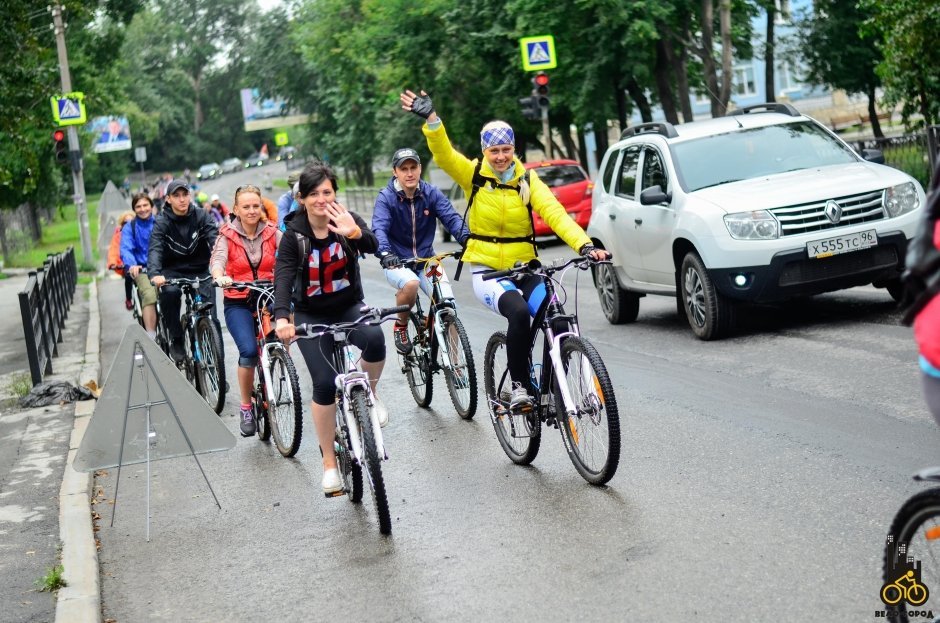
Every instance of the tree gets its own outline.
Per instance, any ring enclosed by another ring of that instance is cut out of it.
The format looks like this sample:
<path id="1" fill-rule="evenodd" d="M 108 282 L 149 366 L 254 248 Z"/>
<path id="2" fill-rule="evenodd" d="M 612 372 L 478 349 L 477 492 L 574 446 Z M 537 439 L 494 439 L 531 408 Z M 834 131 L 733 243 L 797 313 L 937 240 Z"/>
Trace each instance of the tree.
<path id="1" fill-rule="evenodd" d="M 882 57 L 873 37 L 869 35 L 862 36 L 859 31 L 868 14 L 855 3 L 837 0 L 816 0 L 812 13 L 803 14 L 797 23 L 800 48 L 807 71 L 807 80 L 851 93 L 865 94 L 868 99 L 868 110 L 874 136 L 883 136 L 876 112 L 876 89 L 882 84 L 875 70 Z"/>

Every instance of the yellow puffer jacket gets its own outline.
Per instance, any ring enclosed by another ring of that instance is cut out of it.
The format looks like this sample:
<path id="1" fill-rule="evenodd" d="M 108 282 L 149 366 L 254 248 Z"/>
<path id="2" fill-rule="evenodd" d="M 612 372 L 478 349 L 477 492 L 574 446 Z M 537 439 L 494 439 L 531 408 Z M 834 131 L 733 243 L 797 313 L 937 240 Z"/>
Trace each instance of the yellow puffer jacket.
<path id="1" fill-rule="evenodd" d="M 531 236 L 532 230 L 528 210 L 516 189 L 496 188 L 488 184 L 478 190 L 468 214 L 468 226 L 473 235 L 501 238 L 517 238 Z M 590 242 L 590 238 L 568 214 L 549 189 L 533 170 L 528 174 L 532 209 L 575 251 Z M 464 191 L 468 199 L 472 191 L 472 179 L 477 160 L 472 161 L 453 149 L 442 123 L 433 130 L 425 123 L 423 130 L 435 161 Z M 502 243 L 470 238 L 463 256 L 463 261 L 482 264 L 500 270 L 512 267 L 516 261 L 525 262 L 536 257 L 533 246 L 530 242 L 516 242 Z M 523 164 L 517 157 L 514 161 L 514 176 L 505 184 L 516 187 L 525 172 Z M 496 183 L 501 181 L 483 157 L 480 173 L 483 177 Z"/>

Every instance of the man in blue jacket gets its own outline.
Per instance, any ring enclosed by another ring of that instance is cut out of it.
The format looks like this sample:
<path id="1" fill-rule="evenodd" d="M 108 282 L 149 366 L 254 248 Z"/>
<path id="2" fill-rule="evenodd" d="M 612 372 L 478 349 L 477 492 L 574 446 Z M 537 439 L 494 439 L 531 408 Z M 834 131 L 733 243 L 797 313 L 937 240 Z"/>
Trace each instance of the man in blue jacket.
<path id="1" fill-rule="evenodd" d="M 397 289 L 396 304 L 414 306 L 419 286 L 430 297 L 430 282 L 423 271 L 415 272 L 402 266 L 400 258 L 429 257 L 435 255 L 433 244 L 438 218 L 450 232 L 454 239 L 463 245 L 469 235 L 469 230 L 446 196 L 435 186 L 421 180 L 421 161 L 417 152 L 409 148 L 401 148 L 392 157 L 393 177 L 376 199 L 372 222 L 372 229 L 379 241 L 377 256 L 379 257 L 388 282 Z M 407 332 L 408 312 L 399 313 L 394 329 L 394 341 L 397 351 L 402 354 L 408 354 L 412 347 Z M 445 298 L 454 298 L 446 275 L 442 275 L 441 289 Z"/>
<path id="2" fill-rule="evenodd" d="M 156 312 L 157 293 L 146 272 L 149 244 L 154 222 L 152 199 L 145 193 L 137 193 L 132 198 L 132 207 L 136 215 L 134 219 L 125 223 L 121 233 L 120 255 L 122 262 L 137 288 L 145 330 L 151 338 L 155 339 L 157 319 Z"/>

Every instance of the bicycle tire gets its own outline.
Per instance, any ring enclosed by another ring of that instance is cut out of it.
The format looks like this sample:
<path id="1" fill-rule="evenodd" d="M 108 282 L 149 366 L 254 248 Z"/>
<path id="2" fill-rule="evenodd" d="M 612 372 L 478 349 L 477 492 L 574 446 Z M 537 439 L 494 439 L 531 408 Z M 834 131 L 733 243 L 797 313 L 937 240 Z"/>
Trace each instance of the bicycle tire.
<path id="1" fill-rule="evenodd" d="M 270 440 L 272 433 L 270 424 L 267 417 L 265 408 L 266 400 L 264 396 L 264 383 L 262 378 L 259 384 L 252 393 L 252 411 L 256 426 L 256 433 L 261 441 L 266 442 Z"/>
<path id="2" fill-rule="evenodd" d="M 474 417 L 477 406 L 477 381 L 470 343 L 465 329 L 459 318 L 452 313 L 444 316 L 443 322 L 442 333 L 448 341 L 448 349 L 451 366 L 441 366 L 444 371 L 445 380 L 449 395 L 457 413 L 462 419 L 469 420 Z M 441 360 L 443 364 L 443 349 L 439 349 Z"/>
<path id="3" fill-rule="evenodd" d="M 272 430 L 276 447 L 283 456 L 289 458 L 294 456 L 299 449 L 302 440 L 303 406 L 301 400 L 299 379 L 291 357 L 285 348 L 272 348 L 269 357 L 269 375 L 272 385 L 269 392 L 275 401 L 267 403 L 266 417 Z"/>
<path id="4" fill-rule="evenodd" d="M 350 392 L 351 406 L 359 426 L 363 449 L 366 471 L 372 493 L 374 503 L 378 517 L 380 533 L 386 535 L 391 534 L 391 521 L 388 500 L 381 465 L 381 459 L 376 446 L 370 413 L 365 390 L 360 387 L 354 387 Z"/>
<path id="5" fill-rule="evenodd" d="M 567 337 L 561 344 L 561 359 L 570 393 L 577 408 L 577 415 L 567 417 L 560 392 L 555 391 L 556 415 L 565 446 L 570 459 L 581 476 L 592 485 L 604 485 L 615 475 L 620 460 L 621 440 L 619 415 L 612 384 L 601 356 L 590 342 L 580 337 Z"/>
<path id="6" fill-rule="evenodd" d="M 221 413 L 225 402 L 226 386 L 224 360 L 221 336 L 214 322 L 209 317 L 200 317 L 196 324 L 196 334 L 200 348 L 200 360 L 195 362 L 195 374 L 198 380 L 197 389 L 217 414 Z"/>
<path id="7" fill-rule="evenodd" d="M 905 502 L 894 517 L 888 534 L 893 537 L 893 542 L 886 542 L 883 564 L 883 580 L 885 584 L 892 583 L 896 580 L 898 571 L 894 566 L 894 557 L 900 544 L 905 544 L 906 556 L 912 556 L 923 565 L 933 564 L 940 555 L 940 539 L 933 535 L 927 539 L 925 527 L 933 532 L 940 533 L 940 488 L 933 488 L 921 492 L 913 496 Z M 903 599 L 899 604 L 885 606 L 891 621 L 905 623 L 909 621 L 907 613 L 909 606 Z M 922 567 L 921 573 L 930 577 L 939 577 L 940 569 L 933 569 L 929 572 Z M 924 601 L 929 597 L 925 595 Z"/>
<path id="8" fill-rule="evenodd" d="M 354 461 L 351 451 L 351 446 L 347 443 L 348 433 L 344 422 L 338 421 L 334 442 L 334 448 L 336 452 L 337 466 L 344 489 L 352 503 L 361 503 L 363 492 L 362 470 L 360 465 Z M 342 419 L 338 412 L 338 420 Z"/>
<path id="9" fill-rule="evenodd" d="M 402 357 L 407 382 L 412 395 L 417 405 L 423 408 L 429 407 L 433 393 L 433 383 L 430 356 L 430 337 L 419 328 L 425 325 L 426 318 L 411 312 L 409 316 L 408 329 L 409 339 L 412 345 L 412 351 L 407 355 Z"/>
<path id="10" fill-rule="evenodd" d="M 500 331 L 491 335 L 486 346 L 484 360 L 484 383 L 487 403 L 491 419 L 498 440 L 504 451 L 513 462 L 520 465 L 528 465 L 535 459 L 540 448 L 541 434 L 541 421 L 535 408 L 528 414 L 513 415 L 509 409 L 508 400 L 501 398 L 501 394 L 511 392 L 511 383 L 505 356 L 506 332 Z M 517 435 L 517 426 L 520 430 Z"/>

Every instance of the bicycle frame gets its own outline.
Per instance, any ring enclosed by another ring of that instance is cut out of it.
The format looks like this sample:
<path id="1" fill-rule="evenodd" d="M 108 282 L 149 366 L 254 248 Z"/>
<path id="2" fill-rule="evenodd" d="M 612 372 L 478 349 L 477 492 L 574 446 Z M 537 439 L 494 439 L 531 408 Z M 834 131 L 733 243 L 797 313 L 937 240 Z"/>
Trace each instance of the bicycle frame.
<path id="1" fill-rule="evenodd" d="M 443 257 L 454 256 L 454 251 L 429 258 L 416 258 L 406 261 L 403 265 L 414 270 L 423 270 L 430 279 L 431 287 L 430 305 L 422 329 L 429 337 L 433 335 L 434 339 L 429 339 L 430 357 L 433 367 L 436 363 L 439 348 L 441 352 L 443 364 L 448 369 L 452 367 L 448 341 L 443 334 L 443 320 L 445 315 L 456 313 L 455 303 L 452 298 L 447 299 L 443 297 L 440 284 L 442 274 L 438 267 Z M 423 313 L 420 295 L 416 298 L 415 312 L 420 318 Z"/>
<path id="2" fill-rule="evenodd" d="M 263 319 L 266 308 L 273 304 L 274 299 L 273 288 L 273 282 L 267 281 L 257 282 L 233 282 L 229 287 L 235 289 L 245 289 L 258 293 L 255 308 L 256 334 L 256 341 L 259 358 L 256 368 L 260 368 L 260 374 L 258 378 L 263 388 L 265 397 L 270 404 L 275 401 L 269 363 L 271 354 L 275 350 L 287 348 L 284 344 L 276 340 L 268 340 L 264 330 Z"/>

